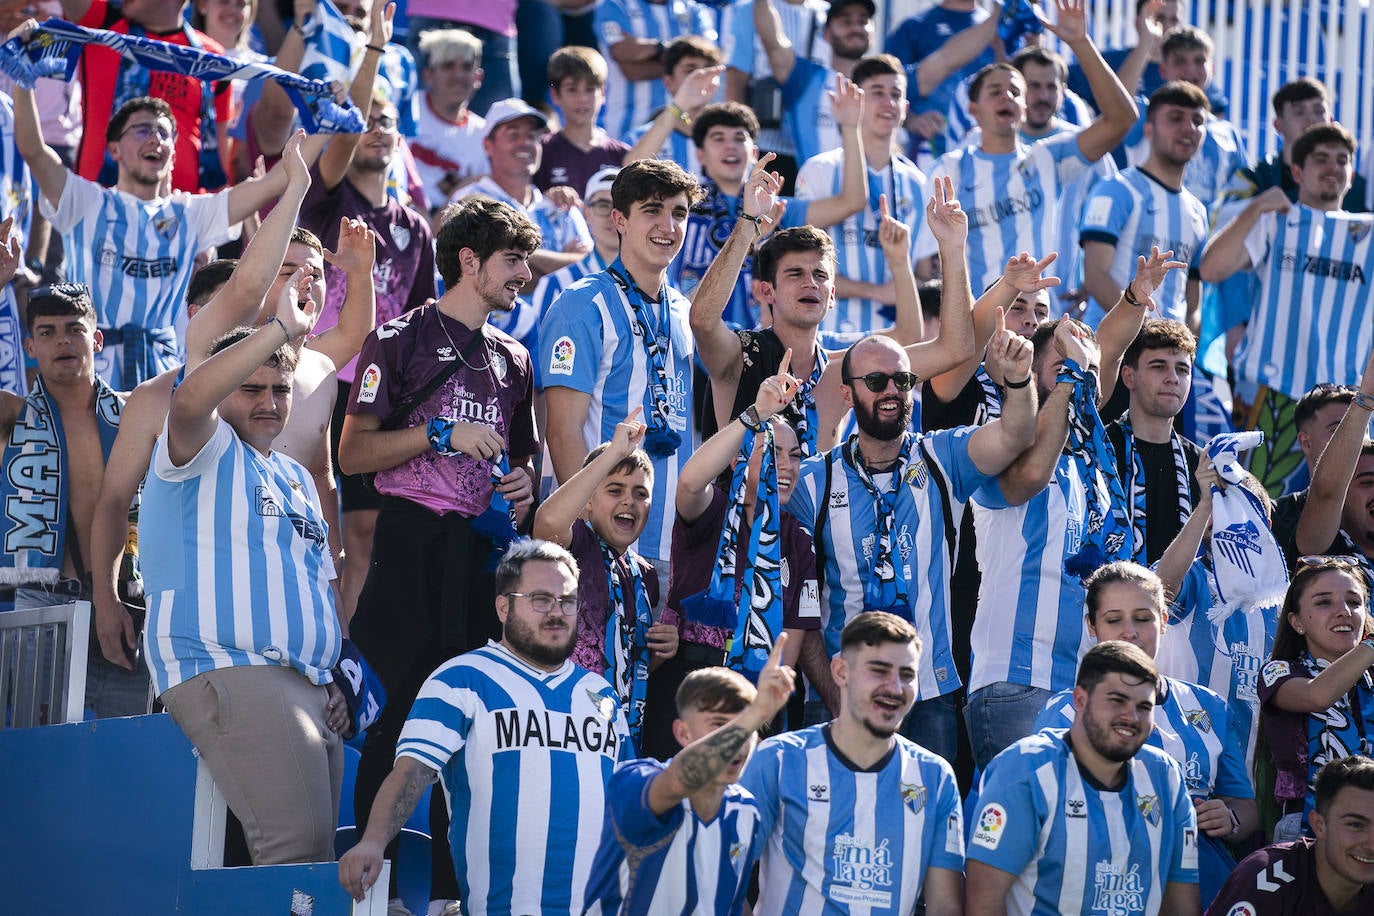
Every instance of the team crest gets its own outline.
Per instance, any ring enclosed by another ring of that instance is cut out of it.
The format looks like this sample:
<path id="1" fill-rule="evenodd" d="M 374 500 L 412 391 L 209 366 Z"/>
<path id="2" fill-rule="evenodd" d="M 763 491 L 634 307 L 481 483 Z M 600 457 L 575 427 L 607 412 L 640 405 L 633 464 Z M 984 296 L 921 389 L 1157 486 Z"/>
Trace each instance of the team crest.
<path id="1" fill-rule="evenodd" d="M 586 691 L 588 698 L 596 709 L 599 715 L 604 719 L 609 721 L 613 718 L 616 706 L 616 701 L 611 697 L 602 695 L 588 688 Z"/>
<path id="2" fill-rule="evenodd" d="M 508 370 L 508 365 L 504 356 L 498 352 L 491 351 L 491 367 L 497 381 L 500 382 L 504 381 Z"/>
<path id="3" fill-rule="evenodd" d="M 732 868 L 738 869 L 743 858 L 746 844 L 742 842 L 736 842 L 731 844 L 729 855 L 730 862 Z"/>
<path id="4" fill-rule="evenodd" d="M 909 783 L 901 783 L 901 794 L 903 801 L 914 814 L 919 814 L 923 808 L 926 800 L 927 792 L 926 786 Z"/>
<path id="5" fill-rule="evenodd" d="M 411 233 L 408 227 L 394 222 L 389 229 L 393 241 L 399 250 L 403 252 L 408 248 L 411 242 Z"/>
<path id="6" fill-rule="evenodd" d="M 927 465 L 923 460 L 917 459 L 906 472 L 905 476 L 905 480 L 909 485 L 914 483 L 917 488 L 924 489 L 929 479 L 929 473 Z"/>
<path id="7" fill-rule="evenodd" d="M 1349 237 L 1351 242 L 1357 244 L 1363 241 L 1369 234 L 1374 224 L 1367 220 L 1351 220 L 1348 229 Z"/>
<path id="8" fill-rule="evenodd" d="M 1211 732 L 1210 714 L 1205 710 L 1201 709 L 1193 709 L 1191 710 L 1185 710 L 1185 718 L 1188 723 L 1200 729 L 1205 732 Z"/>
<path id="9" fill-rule="evenodd" d="M 1161 818 L 1159 799 L 1157 795 L 1142 795 L 1137 797 L 1136 803 L 1141 814 L 1151 826 L 1158 826 Z"/>
<path id="10" fill-rule="evenodd" d="M 176 231 L 179 221 L 175 216 L 167 215 L 155 218 L 152 222 L 153 228 L 159 236 L 165 239 L 170 240 Z"/>

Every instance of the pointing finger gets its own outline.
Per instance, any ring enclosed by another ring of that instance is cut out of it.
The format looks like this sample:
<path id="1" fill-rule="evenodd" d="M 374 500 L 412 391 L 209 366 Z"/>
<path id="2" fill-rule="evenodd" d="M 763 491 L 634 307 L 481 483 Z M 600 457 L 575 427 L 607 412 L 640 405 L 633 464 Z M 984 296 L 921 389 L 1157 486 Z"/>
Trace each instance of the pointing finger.
<path id="1" fill-rule="evenodd" d="M 792 349 L 788 347 L 779 365 L 778 374 L 786 374 L 789 370 L 792 353 Z"/>
<path id="2" fill-rule="evenodd" d="M 779 668 L 781 664 L 783 649 L 788 639 L 788 634 L 784 631 L 778 635 L 765 667 L 765 671 L 770 668 L 775 669 Z"/>

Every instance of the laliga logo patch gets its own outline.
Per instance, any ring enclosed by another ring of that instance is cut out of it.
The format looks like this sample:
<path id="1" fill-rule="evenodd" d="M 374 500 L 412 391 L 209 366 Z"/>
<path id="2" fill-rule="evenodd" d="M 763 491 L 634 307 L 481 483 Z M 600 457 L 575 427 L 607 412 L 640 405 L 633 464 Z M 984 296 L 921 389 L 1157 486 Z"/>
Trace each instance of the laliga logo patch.
<path id="1" fill-rule="evenodd" d="M 1251 576 L 1255 575 L 1250 554 L 1256 559 L 1261 555 L 1260 533 L 1256 524 L 1250 520 L 1233 524 L 1213 534 L 1213 543 L 1227 560 Z"/>
<path id="2" fill-rule="evenodd" d="M 373 403 L 376 398 L 380 384 L 380 370 L 378 364 L 372 363 L 367 366 L 362 375 L 359 384 L 358 403 Z"/>
<path id="3" fill-rule="evenodd" d="M 572 375 L 575 358 L 575 345 L 569 336 L 562 336 L 555 341 L 552 349 L 550 362 L 548 371 L 550 375 Z"/>
<path id="4" fill-rule="evenodd" d="M 1291 670 L 1290 663 L 1286 661 L 1276 660 L 1268 663 L 1264 666 L 1261 672 L 1261 677 L 1266 687 L 1271 687 L 1280 679 L 1290 674 Z"/>
<path id="5" fill-rule="evenodd" d="M 972 843 L 994 851 L 1000 843 L 1000 839 L 1007 822 L 1007 816 L 1005 811 L 1001 806 L 994 803 L 989 803 L 980 811 L 972 839 Z"/>
<path id="6" fill-rule="evenodd" d="M 908 783 L 901 783 L 901 794 L 903 801 L 914 814 L 919 814 L 923 808 L 927 797 L 927 791 L 926 786 Z"/>
<path id="7" fill-rule="evenodd" d="M 1151 826 L 1159 826 L 1161 816 L 1158 795 L 1142 795 L 1137 798 L 1137 806 L 1141 814 Z"/>

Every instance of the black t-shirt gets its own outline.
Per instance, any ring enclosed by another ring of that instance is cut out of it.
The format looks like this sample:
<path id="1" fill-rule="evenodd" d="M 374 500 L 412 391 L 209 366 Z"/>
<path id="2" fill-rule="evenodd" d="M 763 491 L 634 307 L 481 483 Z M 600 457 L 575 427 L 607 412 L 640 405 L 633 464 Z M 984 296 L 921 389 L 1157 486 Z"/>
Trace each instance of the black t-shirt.
<path id="1" fill-rule="evenodd" d="M 960 390 L 951 401 L 943 401 L 937 396 L 930 381 L 923 379 L 921 398 L 921 423 L 923 431 L 929 432 L 985 423 L 1000 413 L 1000 407 L 994 401 L 995 396 L 984 383 L 980 375 L 975 374 Z"/>
<path id="2" fill-rule="evenodd" d="M 743 359 L 740 377 L 729 416 L 736 417 L 756 401 L 762 382 L 776 375 L 787 349 L 771 328 L 759 330 L 735 330 L 741 344 Z M 703 441 L 718 432 L 713 392 L 709 388 L 701 414 L 701 428 Z M 799 401 L 795 401 L 783 409 L 781 414 L 788 424 L 795 428 L 804 415 Z"/>
<path id="3" fill-rule="evenodd" d="M 1181 529 L 1184 520 L 1180 518 L 1178 480 L 1171 442 L 1149 443 L 1136 437 L 1135 446 L 1144 470 L 1146 557 L 1148 564 L 1156 563 Z M 1124 431 L 1115 421 L 1106 428 L 1116 456 L 1119 475 L 1129 500 L 1133 470 L 1127 460 Z M 1201 453 L 1201 448 L 1186 438 L 1179 437 L 1188 471 L 1188 502 L 1190 507 L 1196 506 L 1200 493 L 1194 476 Z"/>

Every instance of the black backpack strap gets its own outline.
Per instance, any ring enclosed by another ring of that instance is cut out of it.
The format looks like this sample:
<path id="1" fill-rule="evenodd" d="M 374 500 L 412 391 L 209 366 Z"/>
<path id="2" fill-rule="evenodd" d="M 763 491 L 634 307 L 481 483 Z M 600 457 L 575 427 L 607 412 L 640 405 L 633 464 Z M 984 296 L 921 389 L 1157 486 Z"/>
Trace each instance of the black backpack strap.
<path id="1" fill-rule="evenodd" d="M 818 595 L 823 595 L 825 583 L 826 555 L 823 543 L 823 531 L 828 521 L 830 506 L 830 492 L 832 484 L 833 462 L 833 450 L 826 452 L 824 462 L 825 469 L 823 490 L 819 494 L 819 506 L 812 532 L 817 574 Z"/>
<path id="2" fill-rule="evenodd" d="M 383 421 L 380 427 L 383 431 L 397 429 L 415 408 L 419 406 L 434 392 L 455 374 L 476 349 L 477 345 L 485 342 L 486 338 L 482 328 L 478 328 L 460 354 L 449 365 L 434 376 L 420 391 L 405 402 Z"/>

